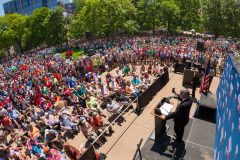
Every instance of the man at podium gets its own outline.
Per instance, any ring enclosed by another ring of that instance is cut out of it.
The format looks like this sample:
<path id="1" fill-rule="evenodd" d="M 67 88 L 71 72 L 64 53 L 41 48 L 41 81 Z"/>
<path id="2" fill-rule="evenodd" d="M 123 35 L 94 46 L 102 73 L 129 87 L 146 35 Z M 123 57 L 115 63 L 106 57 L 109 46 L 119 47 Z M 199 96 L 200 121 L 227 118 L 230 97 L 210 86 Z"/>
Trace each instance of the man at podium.
<path id="1" fill-rule="evenodd" d="M 180 104 L 178 105 L 175 112 L 169 113 L 169 114 L 165 116 L 166 115 L 160 115 L 160 119 L 161 118 L 164 120 L 174 119 L 174 129 L 176 136 L 176 142 L 180 142 L 179 143 L 183 142 L 182 137 L 183 139 L 184 129 L 187 124 L 188 124 L 189 120 L 189 115 L 192 104 L 192 100 L 190 98 L 190 94 L 189 90 L 184 89 L 186 90 L 181 90 L 179 96 L 181 100 Z"/>

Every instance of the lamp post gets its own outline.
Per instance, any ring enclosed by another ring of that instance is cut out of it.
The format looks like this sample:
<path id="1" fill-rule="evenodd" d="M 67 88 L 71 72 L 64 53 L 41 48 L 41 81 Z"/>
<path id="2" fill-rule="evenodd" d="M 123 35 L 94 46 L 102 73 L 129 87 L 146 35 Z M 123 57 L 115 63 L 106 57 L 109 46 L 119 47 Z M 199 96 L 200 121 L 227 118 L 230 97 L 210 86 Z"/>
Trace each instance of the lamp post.
<path id="1" fill-rule="evenodd" d="M 68 19 L 68 14 L 65 10 L 65 12 L 63 12 L 64 21 L 64 25 L 66 36 L 66 41 L 67 47 L 69 50 L 70 47 L 68 41 L 68 29 L 67 25 Z"/>

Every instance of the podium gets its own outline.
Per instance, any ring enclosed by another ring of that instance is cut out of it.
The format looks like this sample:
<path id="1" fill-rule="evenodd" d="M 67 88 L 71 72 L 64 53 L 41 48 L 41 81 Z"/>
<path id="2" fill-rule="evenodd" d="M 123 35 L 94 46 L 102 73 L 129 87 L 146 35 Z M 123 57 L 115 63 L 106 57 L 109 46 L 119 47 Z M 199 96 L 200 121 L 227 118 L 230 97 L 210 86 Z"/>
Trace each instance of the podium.
<path id="1" fill-rule="evenodd" d="M 192 61 L 187 60 L 185 64 L 185 68 L 187 69 L 191 69 Z"/>
<path id="2" fill-rule="evenodd" d="M 167 126 L 166 124 L 166 120 L 162 120 L 159 116 L 163 114 L 162 113 L 160 109 L 163 105 L 161 104 L 159 104 L 154 110 L 153 112 L 155 124 L 155 128 L 153 132 L 150 137 L 150 139 L 156 141 L 160 140 L 166 135 L 167 131 L 169 128 L 168 124 Z"/>
<path id="3" fill-rule="evenodd" d="M 186 66 L 182 63 L 177 63 L 179 62 L 175 63 L 174 71 L 175 73 L 178 72 L 183 73 L 184 71 L 184 67 Z"/>

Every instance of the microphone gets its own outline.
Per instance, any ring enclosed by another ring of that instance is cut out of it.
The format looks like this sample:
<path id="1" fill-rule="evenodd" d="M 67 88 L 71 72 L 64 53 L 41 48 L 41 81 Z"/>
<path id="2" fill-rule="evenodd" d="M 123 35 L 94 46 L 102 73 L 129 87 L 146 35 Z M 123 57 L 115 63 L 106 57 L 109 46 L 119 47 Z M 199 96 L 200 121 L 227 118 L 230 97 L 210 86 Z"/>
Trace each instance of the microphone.
<path id="1" fill-rule="evenodd" d="M 172 93 L 176 95 L 178 97 L 180 97 L 180 95 L 176 93 L 175 88 L 172 88 Z"/>

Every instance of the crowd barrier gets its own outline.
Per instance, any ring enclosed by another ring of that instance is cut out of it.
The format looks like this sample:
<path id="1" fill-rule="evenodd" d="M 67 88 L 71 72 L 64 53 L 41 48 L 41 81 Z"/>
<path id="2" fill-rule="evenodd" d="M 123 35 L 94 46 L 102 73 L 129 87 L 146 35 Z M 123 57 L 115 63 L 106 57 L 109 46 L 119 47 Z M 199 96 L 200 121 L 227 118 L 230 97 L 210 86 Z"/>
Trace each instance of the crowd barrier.
<path id="1" fill-rule="evenodd" d="M 157 93 L 158 92 L 168 83 L 169 79 L 169 72 L 167 69 L 150 87 L 138 97 L 138 104 L 137 113 L 140 114 L 141 112 L 149 103 Z"/>

